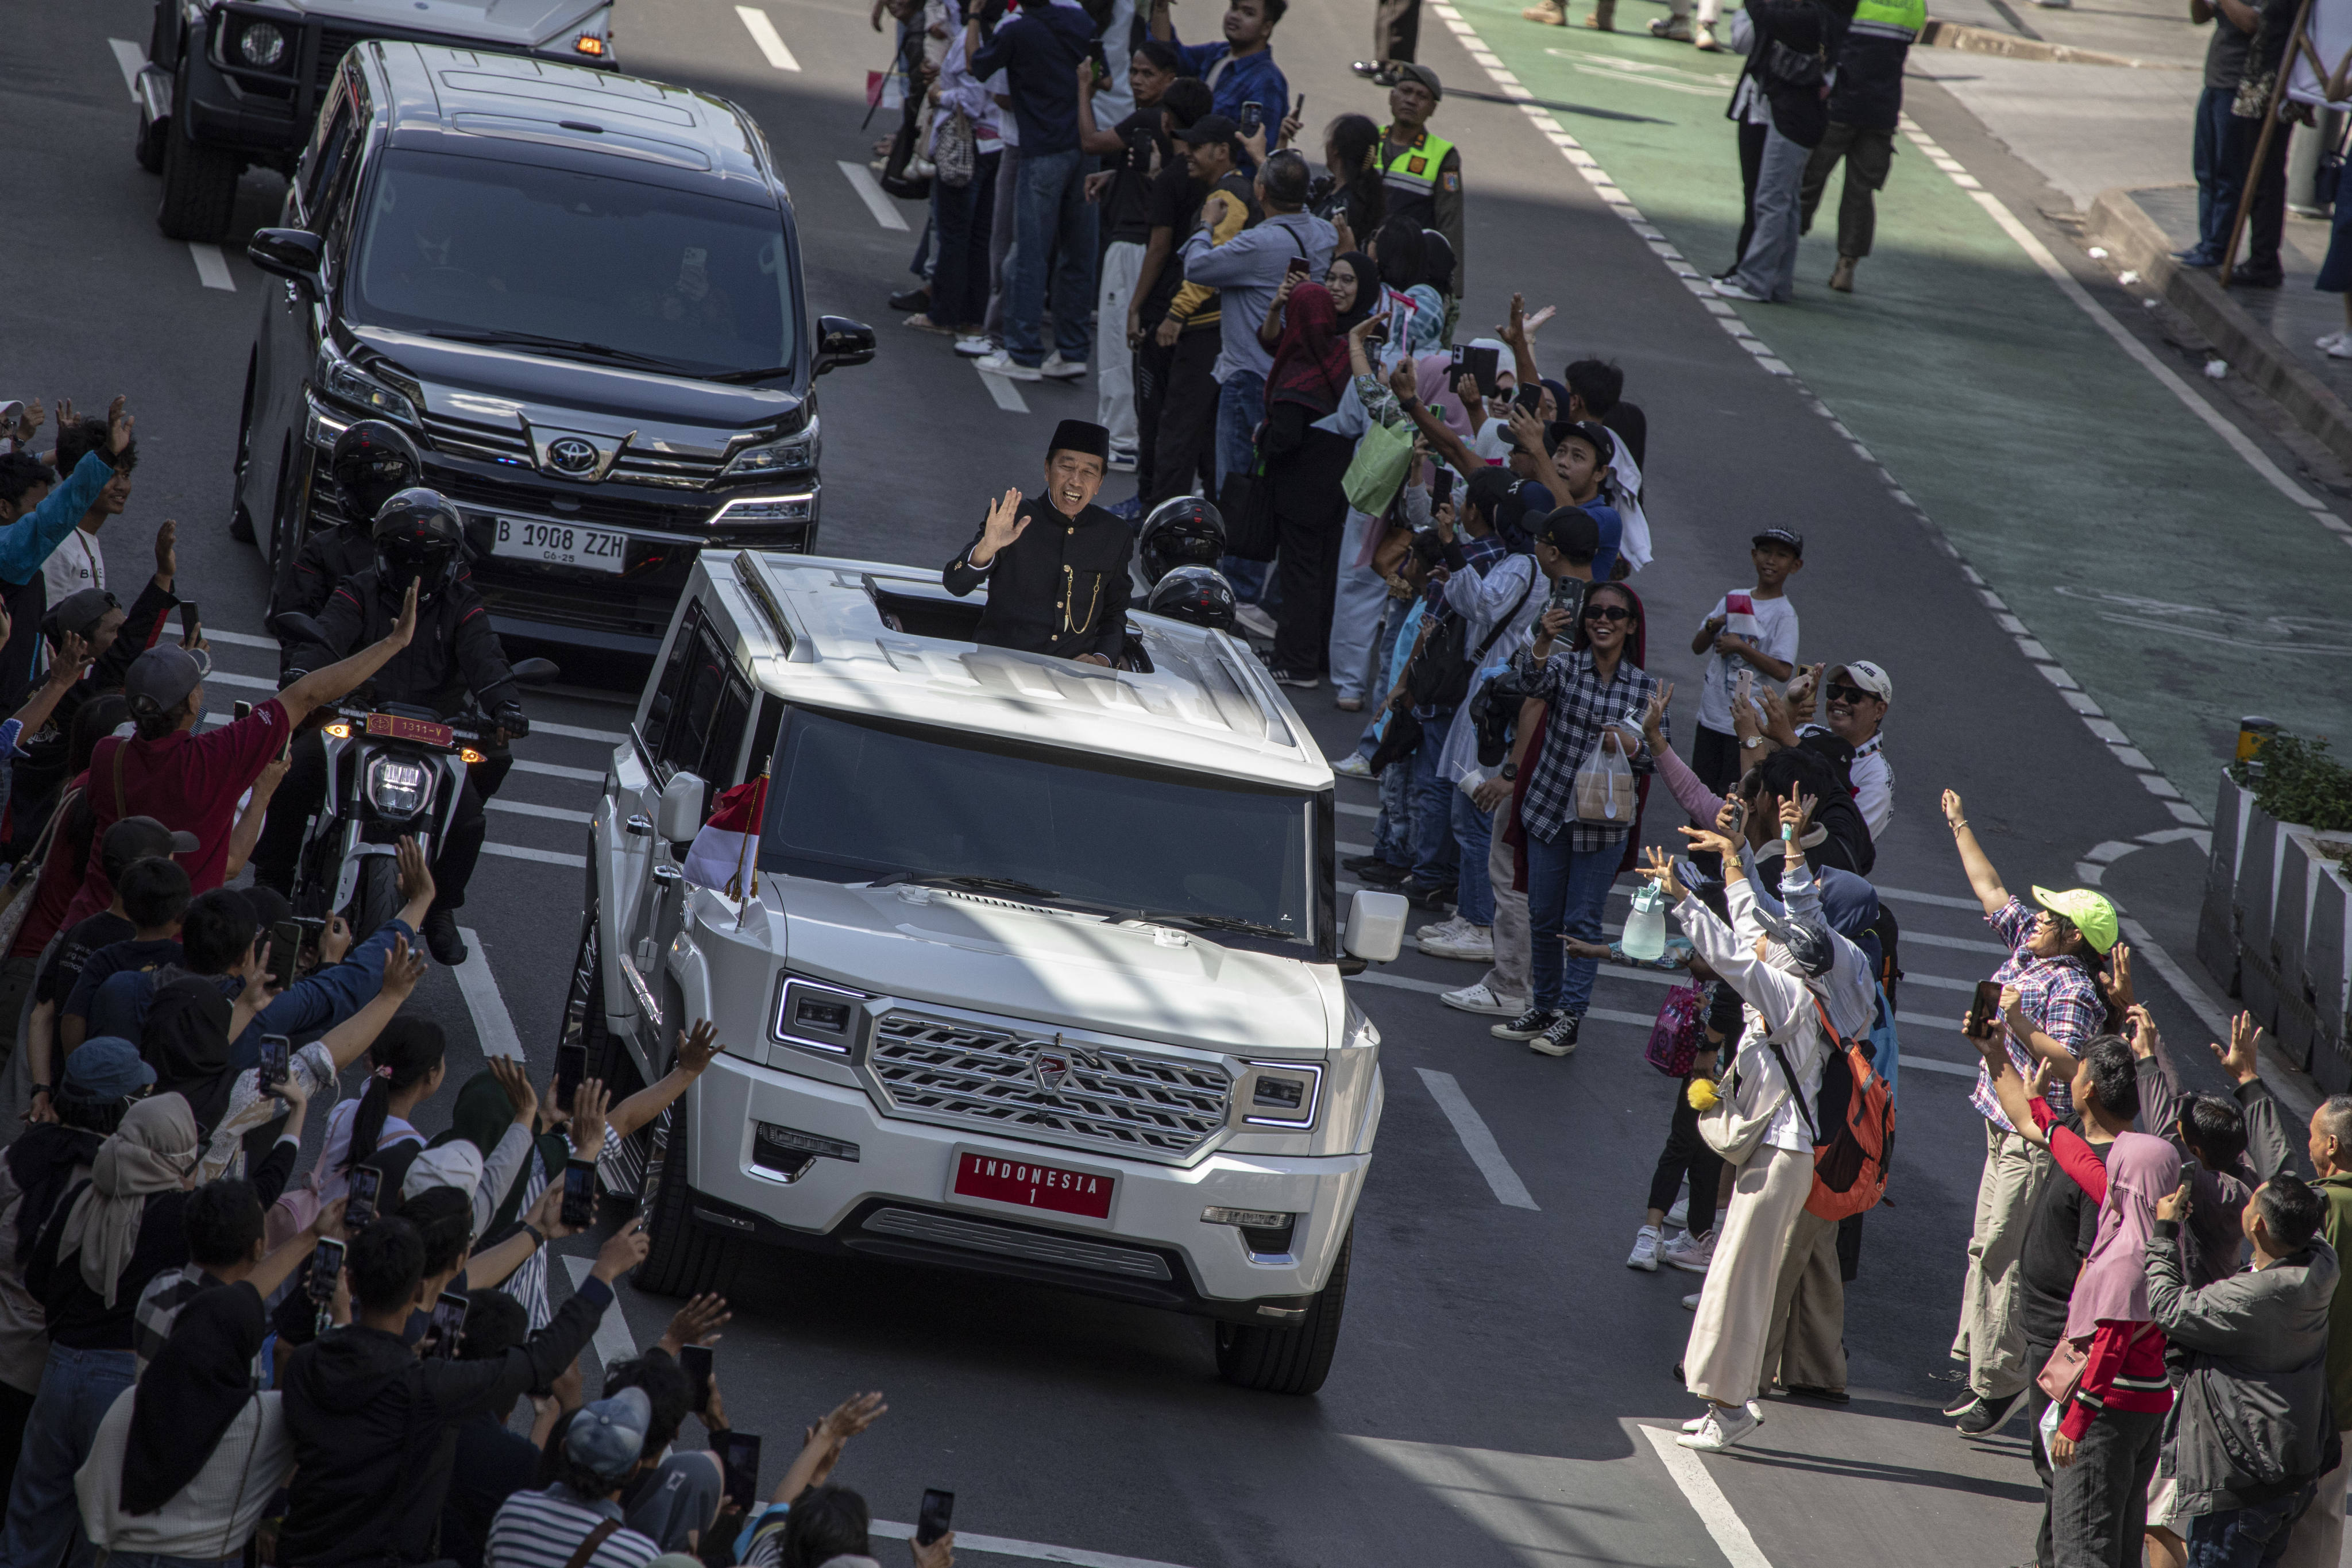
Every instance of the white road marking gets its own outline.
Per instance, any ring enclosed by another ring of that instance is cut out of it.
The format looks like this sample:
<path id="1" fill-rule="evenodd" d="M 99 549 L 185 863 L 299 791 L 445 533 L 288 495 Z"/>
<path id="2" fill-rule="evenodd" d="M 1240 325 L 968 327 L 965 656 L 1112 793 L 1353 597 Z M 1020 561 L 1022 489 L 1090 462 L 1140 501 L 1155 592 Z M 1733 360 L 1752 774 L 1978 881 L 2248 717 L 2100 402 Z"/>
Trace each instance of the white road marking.
<path id="1" fill-rule="evenodd" d="M 604 772 L 520 759 L 517 759 L 512 766 L 518 771 L 572 781 L 601 784 L 605 777 Z"/>
<path id="2" fill-rule="evenodd" d="M 482 847 L 483 853 L 499 857 L 583 870 L 586 866 L 585 856 L 525 847 L 487 841 Z"/>
<path id="3" fill-rule="evenodd" d="M 1370 971 L 1350 977 L 1353 982 L 1436 995 L 1460 988 L 1456 985 Z M 1666 985 L 1684 984 L 1680 976 L 1603 963 L 1601 970 L 1606 977 Z M 1654 1023 L 1654 1016 L 1591 1006 L 1583 1016 L 1596 1020 L 1648 1028 Z M 1896 1018 L 1899 1025 L 1959 1033 L 1958 1020 L 1898 1009 Z M 1973 1077 L 1974 1067 L 1962 1069 Z"/>
<path id="4" fill-rule="evenodd" d="M 277 639 L 250 634 L 220 630 L 200 623 L 201 633 L 206 641 L 277 651 L 280 646 Z"/>
<path id="5" fill-rule="evenodd" d="M 621 1361 L 634 1359 L 637 1353 L 637 1348 L 630 1331 L 621 1304 L 617 1300 L 603 1312 L 593 1340 L 603 1367 L 607 1368 Z M 562 1258 L 576 1290 L 587 1279 L 594 1267 L 593 1258 L 565 1254 Z"/>
<path id="6" fill-rule="evenodd" d="M 1030 410 L 1017 384 L 1006 377 L 978 369 L 977 362 L 972 362 L 990 395 L 999 408 L 1010 412 L 1027 414 Z"/>
<path id="7" fill-rule="evenodd" d="M 628 738 L 623 733 L 557 723 L 533 721 L 531 726 L 532 734 L 545 734 L 617 746 Z"/>
<path id="8" fill-rule="evenodd" d="M 1337 805 L 1337 809 L 1341 815 L 1375 818 L 1380 815 L 1377 807 L 1356 805 L 1342 802 Z"/>
<path id="9" fill-rule="evenodd" d="M 117 61 L 131 97 L 136 101 L 136 88 L 138 76 L 147 63 L 143 49 L 136 43 L 118 38 L 109 38 L 108 43 Z"/>
<path id="10" fill-rule="evenodd" d="M 960 1530 L 954 1532 L 956 1550 L 1034 1559 L 1050 1563 L 1074 1564 L 1081 1568 L 1181 1568 L 1163 1562 L 992 1536 L 972 1534 Z M 869 1534 L 907 1541 L 914 1535 L 915 1526 L 904 1522 L 872 1520 L 868 1525 Z"/>
<path id="11" fill-rule="evenodd" d="M 243 676 L 215 670 L 206 674 L 204 680 L 206 685 L 222 685 L 237 688 L 266 690 L 274 694 L 280 689 L 278 681 L 260 678 Z"/>
<path id="12" fill-rule="evenodd" d="M 1905 931 L 1901 933 L 1900 942 L 1902 945 L 1917 944 L 2003 956 L 2007 957 L 2011 950 L 1997 942 Z"/>
<path id="13" fill-rule="evenodd" d="M 1467 1153 L 1487 1181 L 1498 1201 L 1507 1206 L 1538 1211 L 1539 1206 L 1506 1159 L 1491 1131 L 1451 1074 L 1425 1068 L 1415 1068 L 1424 1085 L 1455 1131 Z"/>
<path id="14" fill-rule="evenodd" d="M 1713 1539 L 1731 1568 L 1773 1568 L 1696 1451 L 1681 1447 L 1673 1430 L 1645 1426 L 1639 1428 L 1657 1452 L 1667 1471 Z"/>
<path id="15" fill-rule="evenodd" d="M 907 232 L 908 225 L 889 196 L 881 188 L 869 169 L 861 163 L 840 159 L 836 164 L 880 226 L 893 231 Z"/>
<path id="16" fill-rule="evenodd" d="M 484 803 L 488 809 L 579 825 L 586 825 L 593 821 L 593 814 L 565 808 L 494 798 Z"/>
<path id="17" fill-rule="evenodd" d="M 459 934 L 468 950 L 467 960 L 453 971 L 476 1028 L 482 1053 L 487 1057 L 504 1057 L 521 1062 L 527 1058 L 488 963 L 485 943 L 474 929 L 460 928 Z"/>
<path id="18" fill-rule="evenodd" d="M 755 6 L 740 5 L 734 8 L 757 46 L 771 66 L 781 70 L 798 72 L 802 68 L 793 54 L 782 39 L 766 12 Z"/>
<path id="19" fill-rule="evenodd" d="M 205 289 L 236 292 L 236 285 L 221 249 L 215 245 L 187 241 L 187 247 L 193 258 L 202 284 Z"/>

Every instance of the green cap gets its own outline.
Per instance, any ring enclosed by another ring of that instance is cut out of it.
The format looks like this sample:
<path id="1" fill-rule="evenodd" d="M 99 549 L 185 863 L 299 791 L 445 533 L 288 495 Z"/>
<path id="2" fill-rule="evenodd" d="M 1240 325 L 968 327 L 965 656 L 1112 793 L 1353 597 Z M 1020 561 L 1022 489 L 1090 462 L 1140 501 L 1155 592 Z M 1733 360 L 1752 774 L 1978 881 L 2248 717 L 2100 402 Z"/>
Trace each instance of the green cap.
<path id="1" fill-rule="evenodd" d="M 2035 900 L 2045 909 L 2072 921 L 2095 951 L 2103 955 L 2110 951 L 2118 940 L 2118 918 L 2114 904 L 2104 895 L 2085 888 L 2054 891 L 2036 886 L 2031 889 Z"/>

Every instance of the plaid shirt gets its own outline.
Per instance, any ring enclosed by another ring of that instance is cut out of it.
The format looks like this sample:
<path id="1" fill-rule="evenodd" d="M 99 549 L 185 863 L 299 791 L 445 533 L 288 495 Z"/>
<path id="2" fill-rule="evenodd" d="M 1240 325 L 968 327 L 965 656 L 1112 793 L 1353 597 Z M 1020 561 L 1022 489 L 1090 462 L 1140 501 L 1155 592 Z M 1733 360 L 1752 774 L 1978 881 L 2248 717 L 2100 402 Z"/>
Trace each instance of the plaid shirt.
<path id="1" fill-rule="evenodd" d="M 1658 686 L 1655 679 L 1623 658 L 1606 682 L 1596 672 L 1591 652 L 1561 651 L 1538 666 L 1526 650 L 1514 661 L 1526 678 L 1528 695 L 1549 703 L 1549 716 L 1541 751 L 1519 809 L 1522 826 L 1548 844 L 1568 828 L 1571 851 L 1591 852 L 1620 845 L 1630 829 L 1625 826 L 1576 822 L 1573 813 L 1574 776 L 1600 741 L 1604 727 L 1617 722 L 1630 727 L 1633 738 L 1628 760 L 1635 773 L 1650 773 L 1654 764 L 1645 742 L 1639 739 L 1644 712 Z"/>
<path id="2" fill-rule="evenodd" d="M 1504 542 L 1498 535 L 1490 533 L 1483 537 L 1472 536 L 1465 531 L 1456 534 L 1456 539 L 1467 564 L 1482 577 L 1486 576 L 1495 564 L 1509 552 Z"/>
<path id="3" fill-rule="evenodd" d="M 2036 917 L 2021 900 L 2012 897 L 2001 910 L 1985 918 L 2012 952 L 1991 979 L 2019 988 L 2021 1010 L 2036 1030 L 2073 1049 L 2101 1031 L 2106 1006 L 2086 966 L 2075 957 L 2043 958 L 2025 947 Z M 1971 1101 L 1980 1113 L 2005 1131 L 2015 1131 L 2001 1110 L 1982 1064 Z M 2020 1077 L 2031 1080 L 2036 1058 L 2004 1031 L 2004 1045 Z M 2074 1109 L 2066 1081 L 2052 1081 L 2044 1097 L 2053 1112 L 2063 1117 Z"/>

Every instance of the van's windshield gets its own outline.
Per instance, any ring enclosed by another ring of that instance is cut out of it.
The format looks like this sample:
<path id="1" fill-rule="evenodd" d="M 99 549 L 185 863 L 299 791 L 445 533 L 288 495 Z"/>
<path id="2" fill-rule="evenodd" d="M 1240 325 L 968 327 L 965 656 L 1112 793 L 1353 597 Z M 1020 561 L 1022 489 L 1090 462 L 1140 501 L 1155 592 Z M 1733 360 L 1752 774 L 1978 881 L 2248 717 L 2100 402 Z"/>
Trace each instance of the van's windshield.
<path id="1" fill-rule="evenodd" d="M 1257 934 L 1301 942 L 1312 940 L 1311 796 L 1195 774 L 1006 743 L 927 726 L 899 725 L 795 708 L 779 735 L 759 856 L 762 870 L 848 883 L 898 878 L 970 886 L 975 890 L 1124 914 L 1146 913 L 1211 934 L 1259 926 Z"/>
<path id="2" fill-rule="evenodd" d="M 488 342 L 519 341 L 544 353 L 579 344 L 579 356 L 703 376 L 791 364 L 798 318 L 781 216 L 773 210 L 625 180 L 528 164 L 393 148 L 374 178 L 352 277 L 351 314 L 365 323 Z"/>

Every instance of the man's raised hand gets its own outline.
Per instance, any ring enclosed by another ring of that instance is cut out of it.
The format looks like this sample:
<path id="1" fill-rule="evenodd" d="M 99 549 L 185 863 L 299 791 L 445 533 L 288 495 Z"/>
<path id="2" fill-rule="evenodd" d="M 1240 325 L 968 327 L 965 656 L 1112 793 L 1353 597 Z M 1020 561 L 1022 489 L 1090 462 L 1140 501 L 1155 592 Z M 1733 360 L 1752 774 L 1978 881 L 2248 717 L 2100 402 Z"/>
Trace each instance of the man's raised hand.
<path id="1" fill-rule="evenodd" d="M 1019 539 L 1025 531 L 1030 520 L 1018 515 L 1023 495 L 1018 489 L 1008 489 L 1000 500 L 992 503 L 984 525 L 981 545 L 971 552 L 971 565 L 985 566 L 1003 550 Z"/>

